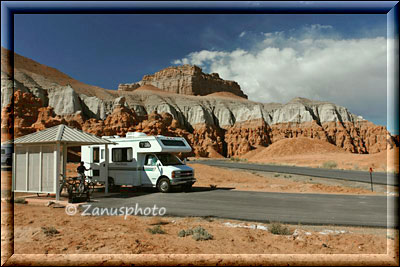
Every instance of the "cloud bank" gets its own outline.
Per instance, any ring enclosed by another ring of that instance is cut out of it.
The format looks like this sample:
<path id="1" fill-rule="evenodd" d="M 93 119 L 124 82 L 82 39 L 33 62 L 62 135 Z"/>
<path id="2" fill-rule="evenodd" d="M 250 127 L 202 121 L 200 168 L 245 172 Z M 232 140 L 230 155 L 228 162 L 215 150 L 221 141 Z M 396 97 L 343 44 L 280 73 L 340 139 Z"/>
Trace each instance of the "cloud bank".
<path id="1" fill-rule="evenodd" d="M 298 96 L 304 97 L 316 100 L 327 100 L 346 107 L 352 112 L 371 120 L 377 120 L 382 123 L 386 119 L 387 49 L 387 41 L 385 37 L 350 39 L 344 39 L 335 34 L 326 35 L 323 31 L 332 31 L 332 26 L 316 24 L 302 29 L 300 34 L 296 31 L 296 35 L 284 32 L 260 33 L 261 38 L 250 40 L 247 41 L 255 43 L 250 50 L 238 48 L 232 51 L 215 51 L 205 50 L 192 52 L 183 58 L 173 61 L 174 64 L 194 64 L 200 66 L 207 72 L 217 72 L 224 79 L 237 81 L 250 100 L 261 102 L 276 102 L 285 103 Z M 239 39 L 250 38 L 250 34 L 242 35 Z"/>

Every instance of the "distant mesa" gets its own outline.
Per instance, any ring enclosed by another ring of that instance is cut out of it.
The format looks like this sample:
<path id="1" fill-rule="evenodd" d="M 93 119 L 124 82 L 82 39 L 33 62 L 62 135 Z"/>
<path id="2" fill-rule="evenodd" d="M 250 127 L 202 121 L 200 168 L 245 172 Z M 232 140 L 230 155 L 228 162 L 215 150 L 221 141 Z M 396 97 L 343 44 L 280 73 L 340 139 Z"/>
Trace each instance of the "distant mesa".
<path id="1" fill-rule="evenodd" d="M 125 91 L 134 91 L 145 85 L 152 85 L 164 91 L 172 93 L 190 95 L 198 95 L 202 96 L 220 92 L 226 92 L 247 99 L 247 95 L 244 94 L 237 82 L 233 81 L 224 80 L 219 77 L 219 74 L 215 73 L 208 74 L 204 73 L 200 67 L 193 65 L 182 65 L 180 66 L 172 66 L 164 69 L 151 75 L 145 75 L 140 82 L 125 84 L 119 84 L 118 90 Z"/>

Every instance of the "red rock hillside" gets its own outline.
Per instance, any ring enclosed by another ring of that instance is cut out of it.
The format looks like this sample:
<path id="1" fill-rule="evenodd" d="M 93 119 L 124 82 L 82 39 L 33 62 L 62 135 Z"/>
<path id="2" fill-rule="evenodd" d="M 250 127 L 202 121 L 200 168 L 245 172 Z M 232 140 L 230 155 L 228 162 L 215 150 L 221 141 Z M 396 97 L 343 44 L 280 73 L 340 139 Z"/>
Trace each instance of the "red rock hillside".
<path id="1" fill-rule="evenodd" d="M 331 122 L 320 125 L 315 121 L 308 123 L 285 123 L 269 125 L 262 120 L 255 120 L 244 123 L 238 123 L 231 127 L 220 128 L 213 125 L 199 124 L 191 129 L 181 125 L 171 114 L 165 112 L 159 114 L 155 112 L 142 116 L 137 115 L 135 111 L 126 107 L 123 100 L 114 108 L 113 112 L 104 119 L 87 118 L 80 112 L 70 115 L 56 115 L 52 107 L 44 107 L 40 99 L 35 97 L 30 93 L 24 93 L 19 90 L 14 93 L 14 105 L 10 104 L 2 109 L 2 137 L 13 132 L 17 137 L 60 124 L 65 124 L 99 136 L 108 135 L 118 135 L 123 136 L 128 132 L 138 131 L 151 135 L 180 136 L 185 137 L 194 149 L 192 155 L 204 157 L 217 157 L 226 156 L 230 157 L 242 155 L 258 147 L 265 147 L 284 138 L 307 137 L 327 141 L 350 152 L 361 153 L 375 153 L 386 149 L 387 145 L 394 146 L 396 137 L 391 137 L 384 126 L 378 126 L 366 121 L 360 122 L 356 124 Z M 14 117 L 14 127 L 9 126 Z"/>

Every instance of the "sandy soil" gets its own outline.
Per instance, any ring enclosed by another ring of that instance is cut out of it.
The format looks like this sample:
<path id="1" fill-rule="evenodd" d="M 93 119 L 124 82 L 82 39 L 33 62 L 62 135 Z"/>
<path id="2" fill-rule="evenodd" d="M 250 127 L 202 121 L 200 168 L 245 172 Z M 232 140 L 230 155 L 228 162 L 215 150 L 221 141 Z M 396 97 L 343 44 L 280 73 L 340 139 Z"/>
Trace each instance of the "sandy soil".
<path id="1" fill-rule="evenodd" d="M 213 98 L 215 97 L 226 98 L 238 100 L 243 100 L 248 101 L 247 99 L 234 94 L 229 92 L 218 92 L 214 93 L 206 95 L 206 97 L 213 97 Z"/>
<path id="2" fill-rule="evenodd" d="M 209 166 L 192 162 L 187 165 L 195 169 L 195 176 L 197 180 L 193 187 L 206 187 L 217 186 L 217 188 L 230 188 L 234 190 L 269 192 L 304 193 L 320 193 L 343 194 L 364 194 L 368 195 L 373 194 L 383 194 L 398 195 L 398 187 L 378 185 L 374 185 L 374 192 L 371 192 L 369 184 L 345 181 L 319 178 L 297 175 L 261 172 L 234 170 Z M 76 169 L 79 164 L 73 163 L 67 164 L 67 177 L 71 177 L 76 176 Z"/>
<path id="3" fill-rule="evenodd" d="M 195 163 L 187 164 L 194 168 L 197 181 L 194 186 L 208 187 L 213 186 L 217 186 L 217 188 L 231 188 L 234 190 L 269 192 L 304 193 L 353 194 L 387 194 L 388 192 L 393 195 L 398 193 L 398 187 L 379 186 L 375 185 L 374 192 L 371 192 L 370 185 L 361 183 L 311 177 L 295 175 L 259 172 L 242 171 L 236 169 L 232 170 L 225 168 L 221 168 Z"/>
<path id="4" fill-rule="evenodd" d="M 371 166 L 374 171 L 392 172 L 394 171 L 399 172 L 399 148 L 391 149 L 373 154 L 358 154 L 346 152 L 342 149 L 323 141 L 306 138 L 295 138 L 291 139 L 283 139 L 273 144 L 266 148 L 262 147 L 251 151 L 241 157 L 243 159 L 252 162 L 287 165 L 315 167 L 324 167 L 331 165 L 327 162 L 332 162 L 336 164 L 335 168 L 353 170 L 368 170 Z"/>
<path id="5" fill-rule="evenodd" d="M 208 218 L 193 218 L 149 217 L 130 216 L 125 220 L 123 216 L 81 216 L 77 214 L 71 217 L 65 213 L 64 208 L 56 208 L 33 205 L 15 204 L 14 224 L 15 228 L 15 253 L 19 254 L 52 253 L 60 254 L 83 253 L 137 254 L 144 253 L 207 253 L 211 254 L 234 253 L 284 253 L 319 253 L 323 254 L 344 253 L 348 254 L 359 253 L 387 253 L 387 242 L 395 238 L 398 244 L 398 231 L 389 233 L 384 229 L 376 229 L 360 228 L 289 226 L 294 235 L 275 235 L 263 229 L 269 225 L 258 224 L 259 229 L 243 228 L 243 226 L 254 226 L 256 223 L 227 220 L 215 220 Z M 190 236 L 178 237 L 178 232 L 183 229 L 193 228 L 200 225 L 213 235 L 213 239 L 205 241 L 196 241 Z M 159 223 L 166 234 L 151 234 L 145 229 L 153 227 Z M 52 235 L 46 235 L 42 227 L 54 227 L 59 233 Z"/>

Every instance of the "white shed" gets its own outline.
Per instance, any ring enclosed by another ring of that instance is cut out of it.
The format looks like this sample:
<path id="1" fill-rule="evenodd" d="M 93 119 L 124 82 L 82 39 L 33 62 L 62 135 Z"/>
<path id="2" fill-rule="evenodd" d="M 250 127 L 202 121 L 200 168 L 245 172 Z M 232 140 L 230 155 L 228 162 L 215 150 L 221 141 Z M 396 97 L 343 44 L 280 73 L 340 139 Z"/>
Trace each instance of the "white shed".
<path id="1" fill-rule="evenodd" d="M 76 146 L 100 144 L 112 144 L 112 142 L 68 126 L 62 124 L 44 130 L 23 136 L 14 140 L 13 169 L 13 192 L 20 192 L 45 193 L 56 193 L 56 200 L 59 200 L 60 174 L 66 175 L 67 148 L 71 146 Z M 108 194 L 108 178 L 106 181 L 105 189 Z M 106 165 L 108 162 L 108 151 L 106 148 Z"/>

